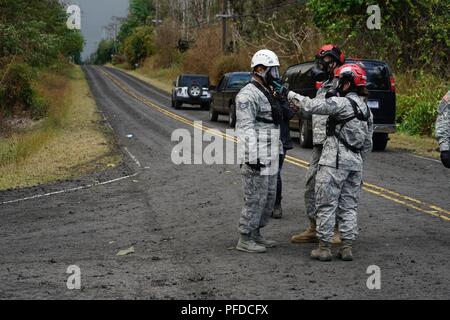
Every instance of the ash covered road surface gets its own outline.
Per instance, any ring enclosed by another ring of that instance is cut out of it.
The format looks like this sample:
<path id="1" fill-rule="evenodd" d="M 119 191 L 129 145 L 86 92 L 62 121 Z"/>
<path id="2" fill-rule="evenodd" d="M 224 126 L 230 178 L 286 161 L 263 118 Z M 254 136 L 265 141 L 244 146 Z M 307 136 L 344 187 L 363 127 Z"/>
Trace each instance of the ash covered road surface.
<path id="1" fill-rule="evenodd" d="M 192 126 L 168 116 L 131 96 L 130 92 L 170 111 L 170 96 L 118 70 L 86 66 L 85 71 L 93 95 L 112 128 L 127 160 L 121 167 L 77 180 L 40 187 L 0 193 L 0 239 L 1 243 L 0 268 L 0 299 L 68 298 L 73 299 L 305 299 L 450 299 L 449 259 L 450 255 L 450 173 L 438 163 L 397 152 L 373 153 L 367 161 L 365 174 L 366 188 L 362 195 L 359 217 L 360 236 L 354 250 L 356 261 L 348 263 L 335 260 L 329 264 L 310 260 L 309 254 L 315 245 L 294 245 L 289 243 L 290 235 L 307 227 L 303 199 L 305 168 L 288 163 L 284 170 L 284 218 L 271 223 L 263 233 L 280 242 L 280 246 L 261 255 L 251 255 L 232 250 L 238 238 L 237 225 L 243 199 L 238 165 L 174 165 L 170 158 L 175 143 L 170 140 L 173 131 L 180 128 L 193 131 Z M 203 121 L 206 126 L 223 130 L 227 128 L 227 120 L 214 124 L 208 121 L 208 112 L 187 107 L 176 111 L 183 119 Z M 66 284 L 69 275 L 66 271 L 70 265 L 80 266 L 82 290 L 68 290 Z M 366 284 L 368 278 L 367 267 L 377 265 L 381 271 L 381 290 L 369 290 Z M 309 161 L 310 152 L 297 147 L 288 155 Z M 15 202 L 22 199 L 73 188 L 88 186 L 82 189 Z M 118 251 L 132 247 L 136 253 L 117 257 Z M 127 88 L 127 93 L 117 86 L 118 82 Z M 89 187 L 98 182 L 109 183 Z"/>

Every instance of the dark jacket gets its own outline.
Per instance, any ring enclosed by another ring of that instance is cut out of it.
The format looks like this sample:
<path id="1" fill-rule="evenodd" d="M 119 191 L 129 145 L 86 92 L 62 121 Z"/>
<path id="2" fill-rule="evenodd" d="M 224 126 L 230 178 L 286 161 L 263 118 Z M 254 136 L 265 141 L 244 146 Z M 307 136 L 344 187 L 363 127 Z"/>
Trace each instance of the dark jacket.
<path id="1" fill-rule="evenodd" d="M 291 119 L 295 116 L 295 112 L 289 107 L 289 103 L 286 98 L 282 98 L 278 97 L 276 99 L 280 106 L 281 106 L 283 113 L 283 118 L 282 122 L 280 126 L 280 131 L 281 139 L 283 146 L 284 150 L 289 150 L 293 149 L 293 145 L 290 133 L 290 129 L 289 124 Z"/>

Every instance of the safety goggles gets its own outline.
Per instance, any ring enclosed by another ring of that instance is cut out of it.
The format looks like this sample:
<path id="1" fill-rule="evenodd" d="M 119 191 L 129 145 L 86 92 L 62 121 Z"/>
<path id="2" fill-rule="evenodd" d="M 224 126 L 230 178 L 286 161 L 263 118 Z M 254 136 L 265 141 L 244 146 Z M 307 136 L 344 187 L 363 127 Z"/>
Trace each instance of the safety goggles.
<path id="1" fill-rule="evenodd" d="M 279 79 L 281 78 L 280 69 L 279 67 L 275 66 L 268 68 L 267 72 L 273 80 L 274 79 Z"/>

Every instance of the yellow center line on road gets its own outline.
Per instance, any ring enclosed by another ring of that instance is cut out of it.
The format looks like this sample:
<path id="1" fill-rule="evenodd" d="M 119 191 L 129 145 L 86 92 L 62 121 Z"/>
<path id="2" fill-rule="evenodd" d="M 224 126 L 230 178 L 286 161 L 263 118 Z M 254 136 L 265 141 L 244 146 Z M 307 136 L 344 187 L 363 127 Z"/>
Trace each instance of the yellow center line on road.
<path id="1" fill-rule="evenodd" d="M 438 217 L 446 221 L 450 221 L 450 212 L 435 205 L 424 202 L 388 189 L 364 182 L 363 190 L 367 192 L 392 201 L 396 203 L 432 216 Z M 206 127 L 170 111 L 157 105 L 148 99 L 134 92 L 123 82 L 119 80 L 114 76 L 100 68 L 97 69 L 113 82 L 117 86 L 129 95 L 146 105 L 173 119 L 215 136 L 218 136 L 232 142 L 237 143 L 237 138 L 222 132 L 220 130 Z M 291 156 L 286 156 L 286 162 L 302 168 L 307 169 L 309 165 L 307 161 Z"/>

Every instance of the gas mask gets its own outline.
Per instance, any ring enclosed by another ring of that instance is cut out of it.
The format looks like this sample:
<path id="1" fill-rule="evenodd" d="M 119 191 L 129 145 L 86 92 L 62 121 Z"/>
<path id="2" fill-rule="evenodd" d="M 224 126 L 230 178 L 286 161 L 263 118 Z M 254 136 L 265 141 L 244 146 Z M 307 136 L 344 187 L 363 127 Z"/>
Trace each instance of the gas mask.
<path id="1" fill-rule="evenodd" d="M 273 86 L 273 83 L 276 81 L 280 81 L 281 77 L 280 72 L 280 70 L 278 66 L 272 66 L 274 67 L 269 67 L 262 73 L 254 73 L 263 79 L 267 85 Z"/>
<path id="2" fill-rule="evenodd" d="M 340 79 L 337 84 L 336 90 L 339 94 L 339 96 L 344 97 L 349 93 L 350 89 L 350 88 L 346 91 L 344 91 L 344 85 L 349 82 L 348 81 L 344 79 Z"/>
<path id="3" fill-rule="evenodd" d="M 323 82 L 329 79 L 330 77 L 331 70 L 331 66 L 330 66 L 333 61 L 327 62 L 325 60 L 321 59 L 316 59 L 316 63 L 315 64 L 311 70 L 312 74 L 313 77 L 316 82 Z"/>

